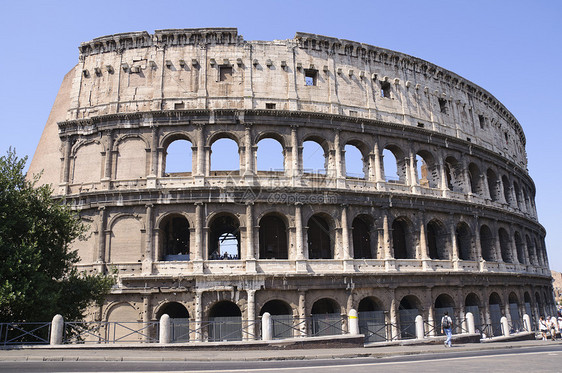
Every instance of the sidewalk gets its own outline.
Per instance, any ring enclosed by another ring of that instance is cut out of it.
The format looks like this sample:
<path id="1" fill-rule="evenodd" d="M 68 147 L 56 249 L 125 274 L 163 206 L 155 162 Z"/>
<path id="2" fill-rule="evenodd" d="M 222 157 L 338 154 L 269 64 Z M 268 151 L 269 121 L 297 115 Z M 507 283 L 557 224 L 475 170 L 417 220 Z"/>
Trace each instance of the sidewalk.
<path id="1" fill-rule="evenodd" d="M 508 348 L 526 348 L 547 345 L 562 344 L 562 340 L 556 342 L 536 340 L 529 340 L 525 341 L 513 341 L 489 343 L 476 343 L 458 344 L 446 349 L 443 345 L 430 344 L 416 345 L 400 345 L 380 347 L 364 347 L 342 348 L 283 350 L 251 350 L 237 351 L 185 350 L 171 345 L 165 348 L 146 348 L 142 349 L 126 348 L 101 349 L 93 347 L 77 349 L 59 348 L 27 348 L 7 350 L 0 350 L 0 361 L 161 361 L 251 361 L 282 360 L 331 359 L 365 357 L 381 358 L 405 355 L 444 353 L 464 351 L 498 350 Z"/>

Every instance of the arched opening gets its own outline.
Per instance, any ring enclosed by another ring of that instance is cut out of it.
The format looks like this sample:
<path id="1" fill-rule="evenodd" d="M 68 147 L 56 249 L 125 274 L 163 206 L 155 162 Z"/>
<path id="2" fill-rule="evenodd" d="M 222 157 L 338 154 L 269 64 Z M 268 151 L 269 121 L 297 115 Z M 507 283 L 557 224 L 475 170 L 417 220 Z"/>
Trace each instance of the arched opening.
<path id="1" fill-rule="evenodd" d="M 257 171 L 278 172 L 283 173 L 285 168 L 284 164 L 285 164 L 284 150 L 282 144 L 274 138 L 264 138 L 257 143 L 256 162 Z"/>
<path id="2" fill-rule="evenodd" d="M 510 184 L 508 179 L 507 176 L 503 175 L 502 178 L 502 182 L 504 197 L 505 201 L 507 204 L 511 204 L 512 202 L 512 200 L 510 190 Z"/>
<path id="3" fill-rule="evenodd" d="M 372 342 L 382 342 L 387 340 L 385 313 L 381 301 L 373 297 L 366 297 L 361 300 L 358 307 L 359 333 L 365 335 L 365 342 L 371 343 Z"/>
<path id="4" fill-rule="evenodd" d="M 530 324 L 532 325 L 526 325 L 527 331 L 532 331 L 536 330 L 536 324 L 533 320 L 537 320 L 537 316 L 535 310 L 532 306 L 532 299 L 529 293 L 525 291 L 524 296 L 524 301 L 525 313 L 529 316 L 531 321 Z"/>
<path id="5" fill-rule="evenodd" d="M 368 165 L 364 158 L 362 153 L 358 147 L 352 144 L 348 144 L 344 146 L 345 152 L 345 176 L 348 178 L 365 179 L 367 173 Z"/>
<path id="6" fill-rule="evenodd" d="M 441 324 L 442 318 L 446 311 L 452 320 L 455 327 L 459 326 L 456 320 L 454 310 L 455 305 L 453 299 L 447 294 L 440 294 L 436 299 L 434 305 L 434 314 L 436 329 L 437 333 L 442 335 L 441 330 Z M 453 328 L 453 334 L 455 329 Z"/>
<path id="7" fill-rule="evenodd" d="M 492 169 L 488 169 L 487 172 L 487 178 L 488 186 L 490 197 L 493 201 L 498 201 L 500 196 L 499 183 L 497 177 L 495 173 Z"/>
<path id="8" fill-rule="evenodd" d="M 185 307 L 185 306 L 180 303 L 176 302 L 170 302 L 163 305 L 159 310 L 157 314 L 157 318 L 159 321 L 162 315 L 167 314 L 170 318 L 170 322 L 171 342 L 185 342 L 189 341 L 189 335 L 190 331 L 189 326 L 189 313 Z"/>
<path id="9" fill-rule="evenodd" d="M 117 143 L 117 151 L 113 155 L 113 159 L 115 166 L 115 174 L 114 176 L 116 180 L 129 180 L 142 178 L 146 177 L 147 169 L 146 165 L 147 161 L 146 143 L 138 137 L 127 137 Z"/>
<path id="10" fill-rule="evenodd" d="M 328 298 L 324 298 L 315 302 L 312 307 L 311 314 L 311 330 L 312 336 L 337 335 L 342 333 L 342 318 L 340 312 L 340 305 L 335 301 Z"/>
<path id="11" fill-rule="evenodd" d="M 475 328 L 478 332 L 482 332 L 484 327 L 482 321 L 481 310 L 481 306 L 479 297 L 473 293 L 469 293 L 465 299 L 465 312 L 467 313 L 469 312 L 473 314 L 474 320 Z"/>
<path id="12" fill-rule="evenodd" d="M 384 173 L 385 181 L 389 183 L 399 183 L 404 184 L 406 183 L 407 165 L 402 150 L 395 146 L 388 146 L 382 151 Z"/>
<path id="13" fill-rule="evenodd" d="M 409 295 L 402 298 L 399 307 L 400 327 L 401 339 L 409 339 L 416 338 L 415 327 L 415 319 L 417 316 L 422 314 L 421 309 L 421 303 L 417 297 L 412 295 Z"/>
<path id="14" fill-rule="evenodd" d="M 436 220 L 431 220 L 427 225 L 427 244 L 429 255 L 431 259 L 444 260 L 448 259 L 447 244 L 447 233 L 442 223 Z"/>
<path id="15" fill-rule="evenodd" d="M 514 182 L 513 185 L 515 197 L 515 201 L 518 208 L 521 208 L 521 194 L 519 186 L 517 182 Z"/>
<path id="16" fill-rule="evenodd" d="M 242 340 L 242 320 L 240 308 L 234 303 L 230 301 L 221 301 L 212 306 L 209 312 L 208 341 L 221 341 Z"/>
<path id="17" fill-rule="evenodd" d="M 303 173 L 317 175 L 326 175 L 328 168 L 328 147 L 326 142 L 320 139 L 310 140 L 303 141 L 302 158 Z M 324 144 L 324 147 L 321 145 Z"/>
<path id="18" fill-rule="evenodd" d="M 519 232 L 515 232 L 514 235 L 516 250 L 517 257 L 517 261 L 522 264 L 525 264 L 524 253 L 524 244 L 520 235 Z"/>
<path id="19" fill-rule="evenodd" d="M 178 139 L 171 142 L 167 147 L 165 153 L 165 158 L 164 162 L 165 174 L 171 176 L 190 176 L 192 172 L 193 161 L 192 156 L 192 143 L 185 139 Z"/>
<path id="20" fill-rule="evenodd" d="M 489 298 L 489 307 L 491 323 L 491 328 L 492 336 L 498 336 L 502 335 L 501 322 L 502 313 L 501 310 L 501 298 L 497 293 L 493 292 Z"/>
<path id="21" fill-rule="evenodd" d="M 307 227 L 308 245 L 308 251 L 309 259 L 333 259 L 332 237 L 332 233 L 329 225 L 325 218 L 319 214 L 314 214 L 308 221 Z"/>
<path id="22" fill-rule="evenodd" d="M 542 249 L 537 240 L 536 237 L 533 239 L 535 251 L 538 265 L 545 266 L 545 260 L 544 258 Z"/>
<path id="23" fill-rule="evenodd" d="M 394 253 L 394 259 L 415 259 L 415 253 L 412 246 L 411 242 L 411 238 L 409 230 L 409 224 L 404 218 L 398 218 L 393 221 L 392 226 L 392 242 Z"/>
<path id="24" fill-rule="evenodd" d="M 182 261 L 189 260 L 190 256 L 190 235 L 189 224 L 187 220 L 184 216 L 177 214 L 172 214 L 163 219 L 160 225 L 162 247 L 161 248 L 161 260 L 168 261 Z"/>
<path id="25" fill-rule="evenodd" d="M 472 194 L 479 195 L 481 196 L 482 194 L 481 175 L 480 170 L 476 164 L 472 163 L 470 163 L 468 170 L 470 185 Z"/>
<path id="26" fill-rule="evenodd" d="M 294 336 L 293 319 L 292 311 L 290 305 L 281 300 L 270 300 L 262 307 L 259 313 L 261 317 L 266 312 L 270 314 L 273 327 L 273 338 L 277 339 L 284 338 L 290 338 Z"/>
<path id="27" fill-rule="evenodd" d="M 504 228 L 500 228 L 498 231 L 499 238 L 500 244 L 500 249 L 502 257 L 502 260 L 507 263 L 512 263 L 513 261 L 512 254 L 509 242 L 510 241 L 509 236 L 507 232 Z"/>
<path id="28" fill-rule="evenodd" d="M 352 225 L 353 247 L 354 251 L 353 255 L 354 259 L 371 259 L 376 258 L 376 246 L 375 248 L 376 239 L 374 236 L 375 231 L 373 227 L 373 223 L 371 218 L 365 215 L 359 215 L 353 220 Z"/>
<path id="29" fill-rule="evenodd" d="M 278 216 L 274 214 L 268 214 L 261 218 L 259 224 L 259 247 L 260 259 L 288 259 L 287 230 L 285 222 Z"/>
<path id="30" fill-rule="evenodd" d="M 529 260 L 531 264 L 536 265 L 538 264 L 537 261 L 536 253 L 534 244 L 532 240 L 530 239 L 529 235 L 525 235 Z"/>
<path id="31" fill-rule="evenodd" d="M 482 253 L 482 258 L 486 261 L 494 261 L 495 257 L 494 253 L 495 253 L 494 239 L 490 230 L 487 225 L 482 225 L 480 229 L 480 242 Z"/>
<path id="32" fill-rule="evenodd" d="M 459 253 L 459 259 L 464 260 L 475 260 L 473 253 L 472 244 L 472 235 L 469 227 L 465 222 L 461 222 L 457 224 L 456 231 L 456 236 L 457 246 Z"/>
<path id="33" fill-rule="evenodd" d="M 539 313 L 539 316 L 547 316 L 545 312 L 544 304 L 541 299 L 540 295 L 537 291 L 535 294 L 535 300 L 537 309 Z"/>
<path id="34" fill-rule="evenodd" d="M 240 170 L 239 148 L 237 142 L 229 138 L 220 138 L 212 143 L 211 148 L 211 155 L 210 166 L 211 176 L 219 176 L 228 174 L 235 170 Z"/>
<path id="35" fill-rule="evenodd" d="M 511 328 L 510 332 L 515 333 L 519 332 L 519 331 L 523 330 L 523 326 L 521 322 L 521 317 L 519 307 L 519 303 L 517 295 L 513 292 L 511 292 L 508 297 L 509 307 L 511 319 Z"/>
<path id="36" fill-rule="evenodd" d="M 454 157 L 450 156 L 445 159 L 445 165 L 444 163 L 447 185 L 448 189 L 455 192 L 463 192 L 463 186 L 464 182 L 462 166 Z"/>
<path id="37" fill-rule="evenodd" d="M 234 216 L 230 214 L 221 214 L 213 218 L 209 226 L 209 242 L 208 259 L 214 260 L 229 259 L 240 259 L 240 225 L 238 219 Z"/>
<path id="38" fill-rule="evenodd" d="M 427 151 L 423 150 L 416 153 L 416 166 L 417 176 L 420 186 L 428 188 L 439 188 L 439 169 L 431 153 Z"/>

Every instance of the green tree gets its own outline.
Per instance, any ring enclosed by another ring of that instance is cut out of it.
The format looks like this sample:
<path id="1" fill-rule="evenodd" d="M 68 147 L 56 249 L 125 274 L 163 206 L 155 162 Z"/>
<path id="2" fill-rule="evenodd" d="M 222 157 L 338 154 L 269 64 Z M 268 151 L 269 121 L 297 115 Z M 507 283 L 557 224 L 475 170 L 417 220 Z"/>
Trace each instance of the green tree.
<path id="1" fill-rule="evenodd" d="M 28 181 L 23 171 L 28 157 L 19 159 L 11 148 L 5 156 L 0 157 L 0 322 L 50 321 L 54 315 L 60 314 L 67 320 L 82 320 L 87 307 L 94 302 L 101 303 L 115 281 L 112 277 L 99 274 L 90 275 L 78 272 L 73 265 L 79 261 L 76 251 L 71 250 L 70 245 L 73 240 L 83 238 L 86 228 L 69 206 L 61 201 L 53 198 L 51 189 L 49 185 L 37 186 L 38 177 Z"/>

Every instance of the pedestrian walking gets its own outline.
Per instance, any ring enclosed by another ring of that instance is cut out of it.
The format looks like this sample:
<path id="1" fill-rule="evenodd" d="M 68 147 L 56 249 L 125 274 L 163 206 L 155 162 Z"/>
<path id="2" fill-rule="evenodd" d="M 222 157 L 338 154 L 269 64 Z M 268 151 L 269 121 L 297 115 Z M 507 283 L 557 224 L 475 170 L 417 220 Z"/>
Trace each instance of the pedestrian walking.
<path id="1" fill-rule="evenodd" d="M 548 326 L 544 316 L 541 315 L 539 321 L 539 329 L 541 333 L 543 342 L 544 341 L 547 340 L 547 336 Z"/>
<path id="2" fill-rule="evenodd" d="M 444 315 L 441 320 L 441 332 L 446 334 L 447 337 L 445 342 L 444 343 L 445 347 L 450 347 L 452 346 L 451 342 L 452 336 L 452 319 L 448 316 L 448 312 L 444 312 Z"/>

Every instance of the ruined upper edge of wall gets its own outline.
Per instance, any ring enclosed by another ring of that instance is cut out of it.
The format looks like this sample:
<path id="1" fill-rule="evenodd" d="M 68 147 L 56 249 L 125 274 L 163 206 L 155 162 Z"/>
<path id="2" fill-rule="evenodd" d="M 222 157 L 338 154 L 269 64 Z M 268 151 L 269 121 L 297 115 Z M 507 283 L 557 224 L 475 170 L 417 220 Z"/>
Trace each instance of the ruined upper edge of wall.
<path id="1" fill-rule="evenodd" d="M 121 52 L 128 49 L 144 48 L 155 46 L 165 46 L 207 44 L 236 44 L 244 42 L 242 36 L 238 34 L 237 28 L 194 28 L 192 29 L 172 29 L 158 30 L 152 35 L 145 31 L 121 33 L 99 37 L 87 42 L 81 43 L 79 47 L 80 59 L 81 60 L 88 56 L 109 52 Z"/>
<path id="2" fill-rule="evenodd" d="M 309 50 L 324 51 L 329 54 L 353 57 L 394 66 L 398 68 L 414 71 L 444 82 L 459 90 L 463 90 L 494 107 L 507 120 L 512 124 L 517 131 L 523 144 L 526 145 L 526 139 L 521 125 L 512 113 L 496 98 L 491 93 L 474 83 L 452 72 L 434 64 L 419 58 L 403 53 L 387 49 L 353 41 L 309 33 L 297 32 L 295 36 L 295 40 L 300 48 Z"/>
<path id="3" fill-rule="evenodd" d="M 315 34 L 297 32 L 293 40 L 299 48 L 324 52 L 331 55 L 339 55 L 359 58 L 421 73 L 443 82 L 468 93 L 485 102 L 492 107 L 514 126 L 523 144 L 526 145 L 526 138 L 521 125 L 512 113 L 497 99 L 490 93 L 481 87 L 454 73 L 422 59 L 399 52 L 358 42 Z M 110 52 L 121 53 L 125 50 L 139 48 L 214 44 L 233 45 L 245 43 L 243 37 L 238 34 L 238 28 L 197 28 L 156 30 L 152 35 L 145 31 L 121 33 L 99 37 L 87 42 L 81 43 L 79 47 L 81 62 L 88 56 Z"/>

